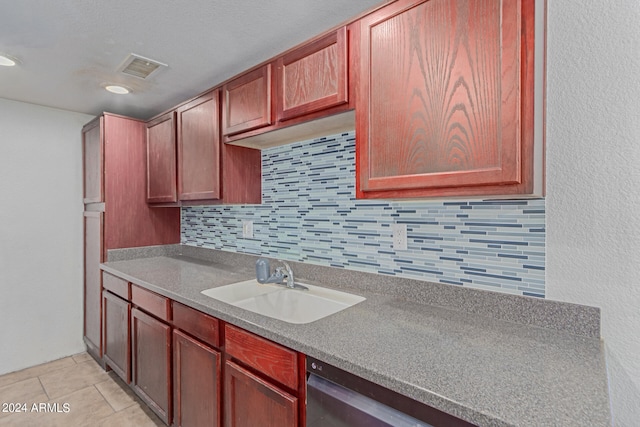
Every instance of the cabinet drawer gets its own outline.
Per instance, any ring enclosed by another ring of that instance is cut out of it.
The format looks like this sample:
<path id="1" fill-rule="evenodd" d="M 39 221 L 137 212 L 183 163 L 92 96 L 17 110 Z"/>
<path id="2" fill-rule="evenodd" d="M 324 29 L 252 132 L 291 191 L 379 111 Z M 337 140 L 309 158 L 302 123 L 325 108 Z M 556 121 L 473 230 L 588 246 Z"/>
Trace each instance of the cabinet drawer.
<path id="1" fill-rule="evenodd" d="M 103 288 L 120 297 L 126 300 L 131 300 L 130 288 L 128 281 L 125 280 L 110 274 L 103 271 L 102 273 L 103 277 Z"/>
<path id="2" fill-rule="evenodd" d="M 170 311 L 170 300 L 167 298 L 132 284 L 131 289 L 131 301 L 136 305 L 145 311 L 163 320 L 167 321 L 171 320 Z"/>
<path id="3" fill-rule="evenodd" d="M 217 319 L 174 301 L 172 301 L 172 308 L 173 322 L 174 326 L 215 347 L 220 347 L 219 330 L 219 321 Z"/>
<path id="4" fill-rule="evenodd" d="M 252 334 L 243 330 L 227 324 L 225 327 L 225 348 L 227 353 L 234 358 L 257 370 L 278 382 L 293 389 L 297 389 L 298 385 L 298 376 L 297 353 L 292 350 L 270 341 Z"/>

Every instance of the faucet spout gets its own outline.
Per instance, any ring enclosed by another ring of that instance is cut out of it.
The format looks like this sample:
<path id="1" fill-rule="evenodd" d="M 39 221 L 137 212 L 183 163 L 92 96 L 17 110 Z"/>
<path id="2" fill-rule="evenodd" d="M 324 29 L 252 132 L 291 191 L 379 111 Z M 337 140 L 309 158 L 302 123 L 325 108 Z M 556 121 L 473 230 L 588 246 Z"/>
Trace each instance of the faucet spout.
<path id="1" fill-rule="evenodd" d="M 283 264 L 285 272 L 281 271 L 284 269 L 281 267 L 276 268 L 276 274 L 280 276 L 280 277 L 284 276 L 283 281 L 286 279 L 285 286 L 290 289 L 305 290 L 309 291 L 309 288 L 305 286 L 295 282 L 293 270 L 290 265 L 286 262 L 282 260 L 277 260 Z"/>
<path id="2" fill-rule="evenodd" d="M 288 263 L 282 260 L 279 260 L 284 266 L 286 270 L 286 286 L 291 289 L 295 288 L 295 281 L 294 274 L 292 269 Z"/>

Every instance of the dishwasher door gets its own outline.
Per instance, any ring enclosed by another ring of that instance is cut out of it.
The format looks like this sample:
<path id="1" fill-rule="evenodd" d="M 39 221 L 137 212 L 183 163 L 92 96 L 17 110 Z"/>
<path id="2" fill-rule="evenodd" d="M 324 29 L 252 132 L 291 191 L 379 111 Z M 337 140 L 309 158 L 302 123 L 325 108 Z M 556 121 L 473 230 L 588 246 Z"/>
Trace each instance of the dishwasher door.
<path id="1" fill-rule="evenodd" d="M 432 425 L 416 419 L 400 411 L 350 389 L 310 372 L 307 382 L 307 427 L 433 427 Z"/>

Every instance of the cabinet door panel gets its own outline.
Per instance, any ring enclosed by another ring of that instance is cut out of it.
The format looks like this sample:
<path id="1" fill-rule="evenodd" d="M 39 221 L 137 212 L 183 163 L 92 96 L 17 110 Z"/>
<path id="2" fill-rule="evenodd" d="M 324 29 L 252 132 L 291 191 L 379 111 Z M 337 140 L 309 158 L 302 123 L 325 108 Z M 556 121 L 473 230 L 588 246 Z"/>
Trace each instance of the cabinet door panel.
<path id="1" fill-rule="evenodd" d="M 519 185 L 523 178 L 522 168 L 523 142 L 521 120 L 523 67 L 521 49 L 525 31 L 533 31 L 532 26 L 522 24 L 522 1 L 498 1 L 434 0 L 426 2 L 399 1 L 361 20 L 360 90 L 363 96 L 357 100 L 358 162 L 358 194 L 367 198 L 367 192 L 405 190 L 455 188 L 464 191 L 464 187 Z"/>
<path id="2" fill-rule="evenodd" d="M 278 59 L 277 73 L 278 89 L 278 120 L 282 121 L 345 103 L 348 101 L 347 52 L 346 26 L 339 30 L 314 42 L 297 49 Z"/>
<path id="3" fill-rule="evenodd" d="M 131 304 L 107 291 L 103 291 L 103 324 L 104 334 L 103 338 L 104 358 L 106 363 L 126 382 L 130 383 L 130 318 Z"/>
<path id="4" fill-rule="evenodd" d="M 104 261 L 103 256 L 103 212 L 84 212 L 84 328 L 84 337 L 90 351 L 98 358 L 102 358 L 101 342 L 102 342 L 101 320 L 102 314 L 102 289 L 101 282 L 100 263 Z"/>
<path id="5" fill-rule="evenodd" d="M 174 355 L 174 391 L 175 417 L 174 424 L 181 427 L 220 426 L 221 386 L 221 356 L 219 352 L 174 329 L 173 335 Z"/>
<path id="6" fill-rule="evenodd" d="M 297 411 L 298 405 L 297 398 L 287 393 L 232 362 L 227 361 L 225 367 L 225 427 L 296 427 L 298 423 Z"/>
<path id="7" fill-rule="evenodd" d="M 223 132 L 225 136 L 232 135 L 266 126 L 272 124 L 271 95 L 271 63 L 237 78 L 223 86 L 223 108 L 222 112 Z"/>
<path id="8" fill-rule="evenodd" d="M 104 166 L 104 159 L 103 136 L 102 132 L 103 126 L 103 117 L 100 117 L 83 128 L 82 136 L 83 138 L 83 159 L 84 181 L 84 204 L 104 202 L 103 172 Z"/>
<path id="9" fill-rule="evenodd" d="M 179 170 L 179 200 L 187 200 L 219 199 L 221 195 L 220 187 L 221 167 L 218 103 L 219 92 L 216 90 L 197 99 L 183 106 L 178 109 L 178 148 Z"/>
<path id="10" fill-rule="evenodd" d="M 132 385 L 135 391 L 163 421 L 170 425 L 171 419 L 171 331 L 170 326 L 152 317 L 134 307 L 131 312 L 131 340 L 132 362 Z"/>
<path id="11" fill-rule="evenodd" d="M 168 203 L 177 201 L 176 149 L 175 134 L 174 113 L 171 112 L 147 124 L 147 199 L 148 203 Z"/>

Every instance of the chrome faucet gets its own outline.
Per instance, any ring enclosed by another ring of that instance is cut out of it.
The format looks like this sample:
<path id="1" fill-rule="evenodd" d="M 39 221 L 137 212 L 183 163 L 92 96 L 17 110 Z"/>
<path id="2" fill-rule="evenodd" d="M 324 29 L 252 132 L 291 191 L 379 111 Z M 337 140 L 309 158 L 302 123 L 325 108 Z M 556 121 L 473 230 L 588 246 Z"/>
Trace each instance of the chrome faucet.
<path id="1" fill-rule="evenodd" d="M 282 267 L 276 268 L 276 274 L 284 275 L 283 282 L 286 278 L 286 286 L 291 289 L 308 290 L 308 287 L 300 284 L 295 283 L 295 280 L 293 270 L 288 263 L 282 260 L 277 260 L 283 264 L 286 271 L 283 274 Z"/>
<path id="2" fill-rule="evenodd" d="M 295 283 L 294 274 L 292 269 L 288 263 L 282 260 L 277 260 L 283 264 L 286 270 L 286 286 L 291 289 L 295 288 Z"/>

